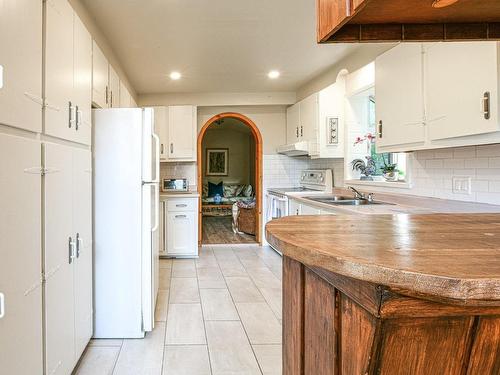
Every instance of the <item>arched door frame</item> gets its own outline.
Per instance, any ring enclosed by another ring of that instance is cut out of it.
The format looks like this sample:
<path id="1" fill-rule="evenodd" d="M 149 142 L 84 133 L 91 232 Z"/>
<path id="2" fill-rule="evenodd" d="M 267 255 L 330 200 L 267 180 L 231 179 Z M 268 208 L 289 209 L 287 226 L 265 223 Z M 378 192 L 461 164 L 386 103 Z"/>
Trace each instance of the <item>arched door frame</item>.
<path id="1" fill-rule="evenodd" d="M 211 124 L 218 120 L 226 118 L 231 118 L 238 119 L 250 128 L 255 141 L 255 174 L 254 178 L 255 182 L 255 186 L 256 210 L 257 214 L 256 221 L 256 241 L 260 244 L 262 244 L 262 162 L 262 154 L 263 150 L 262 145 L 262 136 L 256 124 L 249 118 L 239 113 L 233 112 L 226 112 L 215 115 L 207 121 L 199 131 L 197 141 L 197 163 L 199 203 L 199 214 L 198 218 L 199 230 L 199 245 L 202 245 L 202 225 L 203 221 L 202 210 L 202 200 L 201 202 L 203 186 L 203 164 L 202 143 L 205 133 Z"/>

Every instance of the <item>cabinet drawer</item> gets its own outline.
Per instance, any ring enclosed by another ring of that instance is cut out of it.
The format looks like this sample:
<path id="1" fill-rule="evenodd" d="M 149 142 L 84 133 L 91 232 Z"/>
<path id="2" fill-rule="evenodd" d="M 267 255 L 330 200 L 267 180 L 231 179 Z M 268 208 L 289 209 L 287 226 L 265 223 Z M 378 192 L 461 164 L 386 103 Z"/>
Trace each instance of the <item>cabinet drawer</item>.
<path id="1" fill-rule="evenodd" d="M 166 204 L 167 208 L 167 212 L 188 211 L 196 211 L 197 207 L 197 199 L 192 198 L 190 199 L 171 199 L 167 200 Z"/>

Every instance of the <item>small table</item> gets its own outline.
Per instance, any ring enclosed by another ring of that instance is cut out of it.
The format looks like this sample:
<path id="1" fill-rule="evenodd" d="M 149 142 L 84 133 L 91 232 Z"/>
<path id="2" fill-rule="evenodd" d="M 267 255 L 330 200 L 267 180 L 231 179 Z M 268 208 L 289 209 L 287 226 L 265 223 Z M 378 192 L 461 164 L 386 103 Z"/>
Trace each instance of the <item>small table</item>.
<path id="1" fill-rule="evenodd" d="M 210 204 L 203 204 L 202 207 L 202 215 L 205 216 L 232 216 L 232 208 L 233 204 L 227 204 L 223 203 L 219 204 L 212 203 Z"/>

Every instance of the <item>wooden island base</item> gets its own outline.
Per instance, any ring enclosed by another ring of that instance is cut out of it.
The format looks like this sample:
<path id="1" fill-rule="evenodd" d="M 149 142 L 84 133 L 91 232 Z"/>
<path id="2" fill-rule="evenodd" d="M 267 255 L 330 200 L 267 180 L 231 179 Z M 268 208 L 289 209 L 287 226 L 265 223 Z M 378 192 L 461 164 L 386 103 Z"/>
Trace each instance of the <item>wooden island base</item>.
<path id="1" fill-rule="evenodd" d="M 284 333 L 283 358 L 283 375 L 321 375 L 325 374 L 364 375 L 500 375 L 500 307 L 471 302 L 466 304 L 451 300 L 432 301 L 425 297 L 418 296 L 410 297 L 408 292 L 339 275 L 321 268 L 309 267 L 285 255 L 283 269 L 283 329 Z"/>

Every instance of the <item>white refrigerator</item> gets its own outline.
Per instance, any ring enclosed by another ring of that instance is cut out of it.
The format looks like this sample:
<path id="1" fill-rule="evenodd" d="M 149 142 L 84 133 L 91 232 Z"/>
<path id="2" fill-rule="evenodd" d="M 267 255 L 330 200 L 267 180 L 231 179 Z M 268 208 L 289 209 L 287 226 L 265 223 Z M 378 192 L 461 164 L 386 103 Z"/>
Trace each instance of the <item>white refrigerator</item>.
<path id="1" fill-rule="evenodd" d="M 159 138 L 154 132 L 154 113 L 152 108 L 138 109 L 97 109 L 93 111 L 94 121 L 94 304 L 94 338 L 141 338 L 154 327 L 154 314 L 158 288 L 159 256 Z"/>

